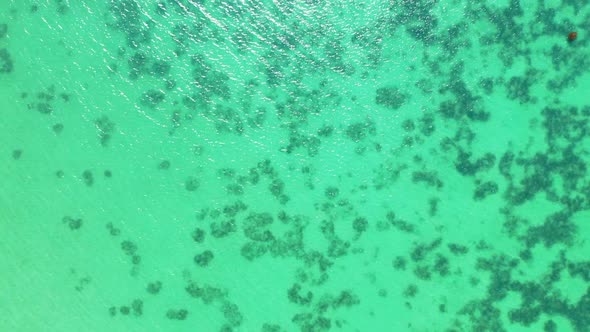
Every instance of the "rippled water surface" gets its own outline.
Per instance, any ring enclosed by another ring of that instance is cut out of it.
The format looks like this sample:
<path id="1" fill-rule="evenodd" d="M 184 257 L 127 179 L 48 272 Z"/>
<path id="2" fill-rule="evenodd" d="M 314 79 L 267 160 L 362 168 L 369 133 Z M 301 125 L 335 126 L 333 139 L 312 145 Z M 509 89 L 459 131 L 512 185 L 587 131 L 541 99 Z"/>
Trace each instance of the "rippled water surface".
<path id="1" fill-rule="evenodd" d="M 201 331 L 312 332 L 335 331 L 590 331 L 590 101 L 589 49 L 590 7 L 584 0 L 493 1 L 427 0 L 356 1 L 290 0 L 259 1 L 205 0 L 0 0 L 0 331 Z"/>

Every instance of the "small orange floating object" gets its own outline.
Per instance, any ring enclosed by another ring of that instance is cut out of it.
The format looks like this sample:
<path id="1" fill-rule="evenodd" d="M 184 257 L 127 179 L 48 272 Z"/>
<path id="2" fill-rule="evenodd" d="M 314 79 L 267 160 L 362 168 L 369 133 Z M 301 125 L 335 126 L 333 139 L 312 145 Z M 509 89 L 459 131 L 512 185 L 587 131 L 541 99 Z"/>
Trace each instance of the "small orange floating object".
<path id="1" fill-rule="evenodd" d="M 577 39 L 577 32 L 570 32 L 568 35 L 568 41 L 573 41 Z"/>

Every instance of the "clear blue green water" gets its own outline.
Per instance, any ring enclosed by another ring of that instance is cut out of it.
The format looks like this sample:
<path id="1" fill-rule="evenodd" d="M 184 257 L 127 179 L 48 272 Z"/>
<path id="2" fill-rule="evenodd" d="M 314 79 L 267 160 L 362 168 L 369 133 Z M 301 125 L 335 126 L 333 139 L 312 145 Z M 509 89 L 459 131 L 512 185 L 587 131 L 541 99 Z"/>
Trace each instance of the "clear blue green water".
<path id="1" fill-rule="evenodd" d="M 590 7 L 584 0 L 494 1 L 377 1 L 47 0 L 0 0 L 0 331 L 254 331 L 267 332 L 290 331 L 590 331 L 590 154 L 589 51 Z M 568 41 L 569 32 L 577 31 L 577 40 Z"/>

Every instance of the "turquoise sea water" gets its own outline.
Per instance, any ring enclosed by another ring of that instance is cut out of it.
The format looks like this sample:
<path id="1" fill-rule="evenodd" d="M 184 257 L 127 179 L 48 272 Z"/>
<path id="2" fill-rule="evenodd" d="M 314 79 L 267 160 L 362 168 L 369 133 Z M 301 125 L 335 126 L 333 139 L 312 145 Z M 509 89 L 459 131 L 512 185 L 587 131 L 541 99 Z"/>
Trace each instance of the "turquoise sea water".
<path id="1" fill-rule="evenodd" d="M 590 7 L 584 0 L 494 1 L 378 1 L 46 0 L 0 0 L 0 331 L 306 331 L 590 331 L 590 177 L 588 173 L 590 126 L 590 58 L 589 53 Z M 578 31 L 577 40 L 567 41 L 571 31 Z"/>

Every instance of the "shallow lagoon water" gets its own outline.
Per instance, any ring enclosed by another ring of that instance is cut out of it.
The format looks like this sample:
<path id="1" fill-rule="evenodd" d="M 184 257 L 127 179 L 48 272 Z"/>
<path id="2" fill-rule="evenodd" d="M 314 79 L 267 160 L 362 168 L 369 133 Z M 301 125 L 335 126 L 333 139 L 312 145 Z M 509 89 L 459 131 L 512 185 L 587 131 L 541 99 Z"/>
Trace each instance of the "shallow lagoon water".
<path id="1" fill-rule="evenodd" d="M 586 95 L 590 88 L 588 40 L 590 8 L 584 1 L 212 1 L 194 0 L 0 1 L 0 231 L 0 331 L 590 331 L 590 178 L 587 171 L 590 107 Z M 576 41 L 566 39 L 571 31 L 579 32 Z"/>

